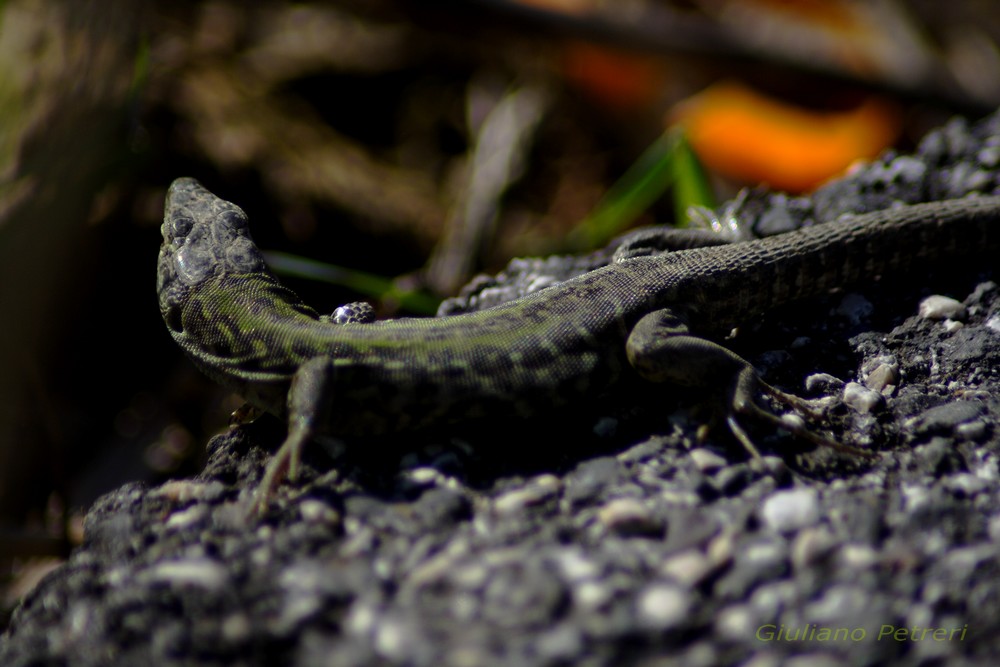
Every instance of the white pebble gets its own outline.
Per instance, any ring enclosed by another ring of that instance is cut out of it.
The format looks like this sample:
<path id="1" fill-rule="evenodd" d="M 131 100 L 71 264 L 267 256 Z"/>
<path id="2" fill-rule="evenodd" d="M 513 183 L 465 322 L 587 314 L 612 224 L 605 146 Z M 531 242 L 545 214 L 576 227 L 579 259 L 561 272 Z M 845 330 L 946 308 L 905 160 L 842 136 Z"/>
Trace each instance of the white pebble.
<path id="1" fill-rule="evenodd" d="M 702 472 L 710 472 L 724 467 L 727 463 L 726 459 L 719 455 L 705 448 L 697 448 L 690 451 L 689 455 L 697 468 Z"/>
<path id="2" fill-rule="evenodd" d="M 299 510 L 302 517 L 306 523 L 321 524 L 335 524 L 340 518 L 338 512 L 325 502 L 313 499 L 308 499 L 301 502 L 299 506 Z"/>
<path id="3" fill-rule="evenodd" d="M 761 517 L 766 525 L 773 530 L 779 532 L 791 532 L 816 523 L 820 516 L 820 507 L 816 491 L 812 489 L 795 489 L 775 493 L 768 497 L 760 511 Z"/>
<path id="4" fill-rule="evenodd" d="M 875 391 L 855 382 L 850 382 L 845 385 L 842 396 L 844 402 L 858 413 L 867 414 L 871 412 L 882 400 L 882 396 L 879 392 Z"/>
<path id="5" fill-rule="evenodd" d="M 887 387 L 898 385 L 899 379 L 899 364 L 897 359 L 891 355 L 882 355 L 874 360 L 870 368 L 865 368 L 864 383 L 869 389 L 884 394 Z"/>
<path id="6" fill-rule="evenodd" d="M 561 490 L 562 483 L 558 477 L 550 474 L 543 474 L 531 480 L 523 486 L 506 492 L 495 500 L 494 509 L 499 515 L 507 516 L 521 512 L 526 508 L 540 503 L 552 497 Z"/>
<path id="7" fill-rule="evenodd" d="M 960 319 L 965 316 L 965 309 L 962 303 L 952 298 L 941 295 L 933 295 L 924 299 L 919 306 L 919 316 L 924 319 L 936 320 L 953 319 Z"/>
<path id="8" fill-rule="evenodd" d="M 688 617 L 691 606 L 690 594 L 681 588 L 670 584 L 655 584 L 644 591 L 641 595 L 638 602 L 638 613 L 640 621 L 647 627 L 662 629 L 674 627 L 682 623 Z"/>
<path id="9" fill-rule="evenodd" d="M 218 590 L 224 587 L 229 579 L 228 572 L 225 567 L 216 561 L 200 557 L 160 562 L 145 573 L 153 581 L 166 583 L 172 586 L 201 588 L 209 590 Z"/>

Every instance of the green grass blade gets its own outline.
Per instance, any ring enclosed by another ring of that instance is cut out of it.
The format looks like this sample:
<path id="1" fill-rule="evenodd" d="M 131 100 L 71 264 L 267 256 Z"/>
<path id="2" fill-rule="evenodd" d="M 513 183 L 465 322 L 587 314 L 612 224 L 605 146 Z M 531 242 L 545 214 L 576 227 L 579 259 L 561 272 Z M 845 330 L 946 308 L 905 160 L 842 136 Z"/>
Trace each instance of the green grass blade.
<path id="1" fill-rule="evenodd" d="M 714 209 L 717 204 L 705 171 L 681 128 L 677 127 L 667 131 L 673 138 L 673 199 L 675 215 L 675 225 L 682 228 L 689 226 L 688 210 L 693 206 Z"/>
<path id="2" fill-rule="evenodd" d="M 569 245 L 576 250 L 601 246 L 620 233 L 673 186 L 677 224 L 686 226 L 688 207 L 692 205 L 714 206 L 714 201 L 706 175 L 684 135 L 682 128 L 670 128 L 654 141 L 611 188 L 594 209 L 569 236 Z"/>
<path id="3" fill-rule="evenodd" d="M 338 266 L 286 253 L 270 251 L 263 253 L 266 263 L 278 274 L 333 284 L 353 290 L 359 294 L 385 302 L 394 302 L 402 309 L 412 313 L 430 315 L 435 313 L 440 300 L 425 293 L 400 289 L 394 279 Z"/>

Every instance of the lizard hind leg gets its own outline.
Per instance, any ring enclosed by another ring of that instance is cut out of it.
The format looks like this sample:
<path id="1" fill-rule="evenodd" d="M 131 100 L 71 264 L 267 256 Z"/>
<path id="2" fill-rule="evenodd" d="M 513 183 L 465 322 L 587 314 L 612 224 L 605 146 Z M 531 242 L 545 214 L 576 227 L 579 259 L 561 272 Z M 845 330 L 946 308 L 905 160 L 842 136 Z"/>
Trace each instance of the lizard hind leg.
<path id="1" fill-rule="evenodd" d="M 752 457 L 760 457 L 759 451 L 738 420 L 740 416 L 756 419 L 785 430 L 812 443 L 855 454 L 861 451 L 826 438 L 810 430 L 798 415 L 805 411 L 803 399 L 783 393 L 762 381 L 751 364 L 730 350 L 718 344 L 691 334 L 682 315 L 667 308 L 646 314 L 635 326 L 626 341 L 626 353 L 630 363 L 640 376 L 652 382 L 668 382 L 680 386 L 722 390 L 724 401 L 725 421 L 730 431 Z M 790 406 L 796 413 L 785 418 L 777 416 L 759 404 L 757 398 L 763 392 Z"/>

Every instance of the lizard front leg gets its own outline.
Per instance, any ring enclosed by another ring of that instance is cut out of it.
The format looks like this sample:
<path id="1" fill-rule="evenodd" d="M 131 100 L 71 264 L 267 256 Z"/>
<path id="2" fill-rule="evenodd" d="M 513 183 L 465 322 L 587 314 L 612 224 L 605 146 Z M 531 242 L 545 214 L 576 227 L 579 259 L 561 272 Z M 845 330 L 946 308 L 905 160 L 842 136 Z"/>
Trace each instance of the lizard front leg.
<path id="1" fill-rule="evenodd" d="M 299 367 L 292 378 L 287 400 L 288 434 L 278 451 L 271 460 L 256 492 L 253 502 L 253 510 L 257 515 L 262 514 L 268 502 L 272 499 L 277 488 L 285 478 L 295 479 L 298 475 L 303 449 L 323 426 L 330 408 L 334 391 L 335 367 L 330 357 L 320 356 L 311 359 Z"/>
<path id="2" fill-rule="evenodd" d="M 867 452 L 827 439 L 813 432 L 797 421 L 783 419 L 764 409 L 756 401 L 757 394 L 764 392 L 796 409 L 801 409 L 803 401 L 797 397 L 786 394 L 763 382 L 751 364 L 730 350 L 709 340 L 692 335 L 683 317 L 669 309 L 662 309 L 646 315 L 634 326 L 626 342 L 626 352 L 629 362 L 642 377 L 652 382 L 669 382 L 681 386 L 711 388 L 723 387 L 727 426 L 744 448 L 754 457 L 760 457 L 759 452 L 736 418 L 739 414 L 762 420 L 814 443 L 854 454 L 869 456 Z"/>
<path id="3" fill-rule="evenodd" d="M 268 502 L 272 499 L 277 488 L 286 477 L 293 480 L 297 477 L 303 448 L 312 440 L 325 421 L 332 401 L 335 370 L 332 360 L 322 355 L 309 360 L 298 368 L 292 379 L 287 399 L 288 434 L 285 440 L 269 464 L 253 500 L 253 512 L 262 514 Z M 337 325 L 374 322 L 375 318 L 374 308 L 368 302 L 352 302 L 338 307 L 332 314 L 321 316 L 321 321 Z"/>

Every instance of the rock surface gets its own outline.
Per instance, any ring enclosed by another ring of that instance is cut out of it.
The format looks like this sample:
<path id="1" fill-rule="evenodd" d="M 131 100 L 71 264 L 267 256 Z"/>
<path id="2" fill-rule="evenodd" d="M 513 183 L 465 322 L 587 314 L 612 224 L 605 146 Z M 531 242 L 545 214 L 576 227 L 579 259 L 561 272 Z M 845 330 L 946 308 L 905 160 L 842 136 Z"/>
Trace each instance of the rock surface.
<path id="1" fill-rule="evenodd" d="M 665 658 L 687 665 L 776 664 L 987 664 L 1000 658 L 995 638 L 1000 632 L 1000 325 L 1000 291 L 989 268 L 940 266 L 921 276 L 887 277 L 856 289 L 866 308 L 842 313 L 843 294 L 772 313 L 729 343 L 777 385 L 801 395 L 806 377 L 822 419 L 813 425 L 841 441 L 878 453 L 871 463 L 807 447 L 785 434 L 750 424 L 765 458 L 751 461 L 720 430 L 699 441 L 698 401 L 649 388 L 643 395 L 490 433 L 473 429 L 345 448 L 311 447 L 301 480 L 283 488 L 263 520 L 247 519 L 244 509 L 268 458 L 283 436 L 283 425 L 265 420 L 212 439 L 207 467 L 198 477 L 147 489 L 132 484 L 102 498 L 87 515 L 85 544 L 25 598 L 0 644 L 0 664 L 313 665 L 652 665 Z M 995 165 L 983 163 L 984 148 L 1000 145 L 1000 115 L 971 127 L 958 120 L 926 138 L 915 156 L 889 156 L 807 199 L 757 193 L 745 202 L 745 222 L 754 230 L 762 219 L 811 224 L 889 205 L 999 190 Z M 520 260 L 495 279 L 481 279 L 444 308 L 448 313 L 483 307 L 590 268 L 607 258 Z M 920 301 L 933 293 L 960 300 L 960 327 L 918 315 Z"/>

